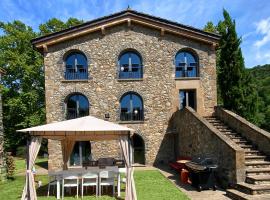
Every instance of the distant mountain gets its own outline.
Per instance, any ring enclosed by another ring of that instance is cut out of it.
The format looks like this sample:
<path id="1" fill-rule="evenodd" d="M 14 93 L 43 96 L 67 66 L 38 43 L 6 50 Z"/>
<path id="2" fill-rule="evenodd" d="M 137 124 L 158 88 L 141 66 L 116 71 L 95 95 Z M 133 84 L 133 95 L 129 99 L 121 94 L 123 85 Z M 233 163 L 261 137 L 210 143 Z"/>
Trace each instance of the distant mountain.
<path id="1" fill-rule="evenodd" d="M 256 66 L 250 69 L 247 69 L 251 74 L 254 78 L 257 86 L 258 88 L 258 92 L 260 100 L 260 103 L 259 110 L 262 121 L 261 128 L 270 131 L 270 64 L 265 64 L 267 65 L 260 66 Z"/>

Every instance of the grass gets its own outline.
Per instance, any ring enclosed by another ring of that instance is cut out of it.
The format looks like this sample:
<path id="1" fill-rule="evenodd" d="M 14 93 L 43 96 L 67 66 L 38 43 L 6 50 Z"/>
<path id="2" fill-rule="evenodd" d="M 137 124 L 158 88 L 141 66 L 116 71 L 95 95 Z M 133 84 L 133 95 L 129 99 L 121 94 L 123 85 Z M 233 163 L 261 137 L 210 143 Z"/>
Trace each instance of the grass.
<path id="1" fill-rule="evenodd" d="M 138 200 L 188 200 L 188 197 L 179 190 L 157 170 L 151 171 L 135 171 L 134 176 Z M 24 184 L 24 176 L 21 175 L 24 169 L 25 165 L 23 159 L 16 159 L 16 174 L 13 180 L 8 180 L 5 182 L 0 183 L 0 199 L 4 199 L 15 200 L 20 199 Z M 43 186 L 37 189 L 38 199 L 41 200 L 54 200 L 57 199 L 53 196 L 47 198 L 47 185 L 48 181 L 47 176 L 40 176 L 42 175 L 36 177 L 36 180 L 41 180 Z M 37 168 L 44 166 L 44 162 L 46 162 L 46 159 L 37 159 Z M 103 196 L 97 199 L 101 200 L 115 200 L 115 198 L 108 196 Z M 89 200 L 93 200 L 97 198 L 94 196 L 84 196 L 84 199 Z M 77 199 L 74 196 L 70 197 L 66 196 L 65 199 L 69 200 L 73 200 Z M 124 191 L 120 194 L 124 195 Z M 124 199 L 123 195 L 121 199 Z"/>
<path id="2" fill-rule="evenodd" d="M 188 200 L 188 197 L 178 189 L 158 171 L 156 170 L 152 170 L 154 171 L 135 171 L 134 176 L 138 200 Z"/>
<path id="3" fill-rule="evenodd" d="M 25 173 L 25 169 L 26 165 L 25 163 L 25 159 L 17 157 L 14 158 L 15 164 L 15 176 L 17 175 L 21 175 Z M 40 157 L 37 158 L 35 164 L 36 162 L 35 167 L 36 169 L 43 168 L 47 169 L 48 165 L 47 163 L 48 159 L 46 158 L 38 158 Z"/>

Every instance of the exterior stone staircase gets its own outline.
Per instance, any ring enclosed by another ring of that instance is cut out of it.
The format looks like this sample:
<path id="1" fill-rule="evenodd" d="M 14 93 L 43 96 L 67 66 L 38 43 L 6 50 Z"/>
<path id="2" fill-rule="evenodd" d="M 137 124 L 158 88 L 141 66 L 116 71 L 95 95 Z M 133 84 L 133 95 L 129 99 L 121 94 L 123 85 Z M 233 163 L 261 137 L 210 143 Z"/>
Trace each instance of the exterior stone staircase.
<path id="1" fill-rule="evenodd" d="M 216 117 L 211 116 L 209 117 L 205 117 L 207 121 L 220 131 L 222 133 L 238 145 L 245 150 L 246 177 L 245 182 L 237 183 L 234 189 L 228 189 L 227 194 L 230 198 L 238 200 L 266 200 L 266 199 L 270 200 L 270 160 L 264 153 L 259 151 L 256 147 L 256 144 L 253 144 L 245 138 L 238 133 L 233 130 L 228 126 Z"/>

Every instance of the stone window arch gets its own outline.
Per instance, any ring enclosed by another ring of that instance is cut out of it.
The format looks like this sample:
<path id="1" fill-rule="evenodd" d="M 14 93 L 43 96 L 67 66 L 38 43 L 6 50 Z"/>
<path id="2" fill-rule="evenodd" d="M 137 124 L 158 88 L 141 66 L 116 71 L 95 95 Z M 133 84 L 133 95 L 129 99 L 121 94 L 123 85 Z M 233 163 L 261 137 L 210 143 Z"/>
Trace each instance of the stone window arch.
<path id="1" fill-rule="evenodd" d="M 143 78 L 143 62 L 141 54 L 137 51 L 133 49 L 127 49 L 123 51 L 122 51 L 119 56 L 118 59 L 118 78 L 121 79 L 139 79 Z"/>
<path id="2" fill-rule="evenodd" d="M 73 80 L 88 79 L 88 61 L 87 57 L 82 51 L 76 50 L 70 50 L 70 51 L 66 53 L 63 57 L 65 69 L 65 74 L 64 76 L 66 80 Z"/>
<path id="3" fill-rule="evenodd" d="M 141 96 L 137 93 L 133 92 L 126 92 L 120 99 L 120 120 L 123 121 L 143 121 L 144 119 L 144 111 L 143 100 Z"/>
<path id="4" fill-rule="evenodd" d="M 65 100 L 65 118 L 68 119 L 72 119 L 81 117 L 90 115 L 89 114 L 89 102 L 86 96 L 80 93 L 72 93 L 68 95 Z"/>
<path id="5" fill-rule="evenodd" d="M 179 50 L 175 56 L 175 63 L 174 61 L 175 67 L 175 76 L 176 78 L 189 77 L 199 77 L 199 60 L 198 56 L 194 50 L 184 48 L 186 49 L 181 49 L 180 52 Z"/>

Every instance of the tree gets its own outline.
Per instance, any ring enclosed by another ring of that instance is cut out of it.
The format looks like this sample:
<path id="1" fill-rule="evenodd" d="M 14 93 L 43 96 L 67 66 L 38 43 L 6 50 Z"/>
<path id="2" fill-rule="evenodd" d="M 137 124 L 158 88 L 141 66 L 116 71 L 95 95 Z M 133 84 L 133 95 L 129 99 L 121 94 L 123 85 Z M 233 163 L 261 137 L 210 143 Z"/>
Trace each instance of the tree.
<path id="1" fill-rule="evenodd" d="M 33 50 L 30 40 L 38 35 L 34 32 L 31 27 L 27 26 L 18 20 L 11 23 L 0 23 L 0 28 L 5 33 L 0 38 L 0 64 L 6 71 L 6 75 L 2 77 L 3 91 L 3 118 L 5 138 L 5 144 L 6 150 L 13 150 L 24 140 L 24 136 L 22 134 L 16 133 L 16 130 L 30 126 L 41 124 L 45 122 L 44 105 L 44 77 L 42 69 L 42 59 L 40 54 Z"/>
<path id="2" fill-rule="evenodd" d="M 40 33 L 41 35 L 45 35 L 59 31 L 78 25 L 84 22 L 75 18 L 69 18 L 66 23 L 58 19 L 54 18 L 52 18 L 45 23 L 40 25 L 39 27 Z"/>
<path id="3" fill-rule="evenodd" d="M 241 38 L 238 38 L 236 31 L 235 22 L 236 21 L 232 20 L 229 14 L 226 10 L 223 10 L 224 21 L 220 22 L 219 21 L 218 30 L 221 36 L 219 47 L 219 57 L 217 62 L 218 68 L 218 81 L 220 92 L 223 102 L 223 106 L 227 109 L 231 110 L 253 122 L 258 122 L 257 116 L 258 98 L 255 85 L 254 86 L 252 78 L 249 74 L 245 69 L 244 62 L 240 46 L 241 42 Z"/>
<path id="4" fill-rule="evenodd" d="M 3 34 L 0 38 L 0 66 L 6 70 L 6 75 L 2 77 L 3 91 L 3 118 L 5 138 L 5 149 L 14 152 L 19 145 L 25 144 L 25 135 L 16 132 L 16 130 L 45 123 L 45 106 L 43 60 L 41 55 L 33 49 L 31 42 L 33 38 L 65 29 L 81 23 L 83 21 L 73 18 L 69 18 L 66 23 L 54 18 L 43 24 L 41 23 L 39 32 L 34 32 L 32 28 L 19 21 L 16 21 L 9 23 L 0 22 L 0 28 L 3 32 Z"/>
<path id="5" fill-rule="evenodd" d="M 210 22 L 206 22 L 208 23 L 204 26 L 203 30 L 207 32 L 214 33 L 218 33 L 217 27 L 215 26 L 213 22 L 209 21 Z"/>

